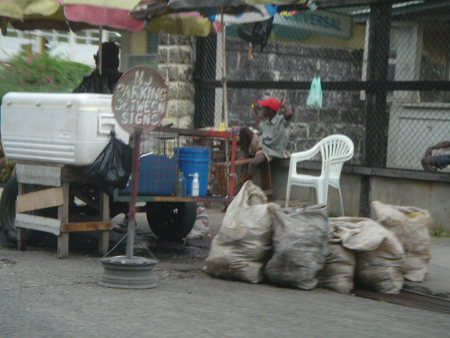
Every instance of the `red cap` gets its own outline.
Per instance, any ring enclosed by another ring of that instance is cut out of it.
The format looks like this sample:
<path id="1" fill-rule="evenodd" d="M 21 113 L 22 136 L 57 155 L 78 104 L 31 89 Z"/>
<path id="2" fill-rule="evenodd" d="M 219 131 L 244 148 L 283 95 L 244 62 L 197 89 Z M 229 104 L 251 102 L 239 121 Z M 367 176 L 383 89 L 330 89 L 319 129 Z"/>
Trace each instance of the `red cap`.
<path id="1" fill-rule="evenodd" d="M 266 106 L 272 109 L 277 113 L 280 107 L 280 103 L 277 99 L 273 97 L 270 97 L 264 100 L 258 100 L 258 104 L 261 106 Z"/>

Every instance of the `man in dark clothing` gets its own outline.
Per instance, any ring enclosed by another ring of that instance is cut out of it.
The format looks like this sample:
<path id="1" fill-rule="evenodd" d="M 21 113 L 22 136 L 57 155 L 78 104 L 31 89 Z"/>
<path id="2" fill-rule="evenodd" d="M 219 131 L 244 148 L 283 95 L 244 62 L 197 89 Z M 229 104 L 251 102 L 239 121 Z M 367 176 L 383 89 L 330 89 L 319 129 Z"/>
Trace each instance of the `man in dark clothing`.
<path id="1" fill-rule="evenodd" d="M 99 51 L 94 57 L 96 68 L 90 75 L 84 76 L 83 80 L 73 91 L 73 93 L 103 93 L 108 94 L 112 93 L 116 84 L 122 75 L 122 73 L 118 71 L 119 63 L 119 49 L 115 43 L 111 42 L 104 42 L 102 45 L 101 75 L 99 69 Z"/>

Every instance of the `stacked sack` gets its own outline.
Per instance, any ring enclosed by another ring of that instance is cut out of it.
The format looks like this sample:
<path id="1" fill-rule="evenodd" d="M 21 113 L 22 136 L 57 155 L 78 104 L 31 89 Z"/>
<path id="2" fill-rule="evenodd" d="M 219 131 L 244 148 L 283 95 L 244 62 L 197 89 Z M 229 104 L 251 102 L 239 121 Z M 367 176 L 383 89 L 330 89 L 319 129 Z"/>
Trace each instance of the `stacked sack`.
<path id="1" fill-rule="evenodd" d="M 318 205 L 309 208 L 299 209 L 285 209 L 271 206 L 270 208 L 274 215 L 273 224 L 274 229 L 273 244 L 273 248 L 274 252 L 265 269 L 265 272 L 271 282 L 275 284 L 307 290 L 314 288 L 317 283 L 316 274 L 324 267 L 326 251 L 329 233 L 326 211 L 326 206 L 322 205 Z"/>
<path id="2" fill-rule="evenodd" d="M 331 232 L 333 237 L 339 238 L 343 247 L 350 250 L 354 253 L 356 261 L 355 276 L 357 280 L 381 293 L 390 294 L 396 294 L 403 288 L 403 277 L 402 273 L 405 259 L 405 252 L 399 240 L 388 230 L 373 220 L 368 218 L 347 217 L 329 218 Z"/>
<path id="3" fill-rule="evenodd" d="M 211 276 L 253 283 L 261 282 L 266 275 L 273 283 L 304 289 L 311 289 L 317 284 L 316 275 L 318 271 L 322 269 L 325 261 L 325 253 L 329 232 L 325 206 L 319 206 L 303 209 L 285 209 L 273 203 L 267 203 L 267 198 L 262 189 L 248 180 L 227 209 L 221 228 L 212 241 L 209 255 L 205 262 L 204 271 Z"/>
<path id="4" fill-rule="evenodd" d="M 209 275 L 226 279 L 238 280 L 253 283 L 259 283 L 263 278 L 265 265 L 272 255 L 272 213 L 267 202 L 267 197 L 262 190 L 251 181 L 247 181 L 228 207 L 221 227 L 218 233 L 213 239 L 204 271 Z"/>
<path id="5" fill-rule="evenodd" d="M 400 241 L 405 251 L 406 257 L 403 272 L 404 278 L 410 281 L 419 282 L 423 281 L 427 272 L 427 265 L 431 257 L 430 250 L 430 242 L 429 229 L 432 223 L 432 218 L 428 211 L 413 207 L 407 207 L 387 205 L 377 201 L 371 203 L 371 213 L 373 218 L 379 223 L 391 231 Z"/>
<path id="6" fill-rule="evenodd" d="M 330 240 L 328 244 L 326 261 L 324 269 L 319 273 L 319 282 L 327 285 L 333 290 L 344 293 L 350 293 L 355 280 L 382 293 L 391 294 L 397 294 L 402 289 L 404 279 L 418 282 L 423 281 L 427 271 L 427 265 L 430 259 L 430 249 L 429 228 L 432 223 L 432 219 L 428 211 L 413 207 L 390 206 L 375 200 L 371 205 L 373 219 L 352 217 L 346 217 L 330 218 Z"/>
<path id="7" fill-rule="evenodd" d="M 354 286 L 355 280 L 384 294 L 397 294 L 402 290 L 404 278 L 417 281 L 422 280 L 426 273 L 426 265 L 430 258 L 430 243 L 428 233 L 431 217 L 427 211 L 411 207 L 395 207 L 376 202 L 372 202 L 372 214 L 375 219 L 352 217 L 327 218 L 327 206 L 321 205 L 298 209 L 290 208 L 285 209 L 276 204 L 268 202 L 263 190 L 248 180 L 228 208 L 220 230 L 213 240 L 204 271 L 211 276 L 253 283 L 259 283 L 266 277 L 275 284 L 307 290 L 314 288 L 318 282 L 326 285 L 337 292 L 350 293 Z"/>

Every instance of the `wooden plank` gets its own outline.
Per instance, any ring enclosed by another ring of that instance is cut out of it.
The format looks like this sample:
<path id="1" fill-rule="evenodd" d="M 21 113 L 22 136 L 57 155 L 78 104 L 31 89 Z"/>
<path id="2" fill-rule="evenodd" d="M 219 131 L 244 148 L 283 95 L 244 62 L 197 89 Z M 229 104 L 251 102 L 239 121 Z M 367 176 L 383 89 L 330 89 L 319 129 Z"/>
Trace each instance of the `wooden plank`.
<path id="1" fill-rule="evenodd" d="M 33 184 L 49 186 L 60 187 L 61 185 L 61 166 L 40 165 L 36 164 L 32 164 L 16 163 L 15 167 L 17 178 L 19 183 L 29 184 Z"/>
<path id="2" fill-rule="evenodd" d="M 93 231 L 102 230 L 100 231 L 108 230 L 112 230 L 113 226 L 111 221 L 99 221 L 97 222 L 84 222 L 74 223 L 76 222 L 70 223 L 63 223 L 61 227 L 61 232 L 66 232 L 87 231 Z"/>
<path id="3" fill-rule="evenodd" d="M 19 213 L 16 213 L 15 224 L 16 228 L 23 228 L 42 231 L 54 234 L 55 236 L 60 234 L 61 221 L 56 219 L 39 216 Z"/>
<path id="4" fill-rule="evenodd" d="M 236 166 L 240 166 L 248 164 L 254 159 L 252 158 L 245 158 L 247 159 L 236 160 L 234 164 Z M 221 166 L 226 166 L 227 163 L 225 162 L 219 162 L 221 163 L 216 163 L 216 165 Z M 231 163 L 230 161 L 229 164 Z"/>
<path id="5" fill-rule="evenodd" d="M 92 200 L 91 197 L 84 193 L 79 189 L 75 187 L 72 185 L 70 188 L 70 193 L 91 207 L 96 210 L 99 210 L 99 205 Z"/>
<path id="6" fill-rule="evenodd" d="M 18 195 L 16 203 L 16 212 L 23 212 L 35 210 L 52 207 L 58 206 L 63 204 L 63 192 L 62 188 L 48 188 L 50 189 L 41 190 L 24 194 L 22 195 Z"/>

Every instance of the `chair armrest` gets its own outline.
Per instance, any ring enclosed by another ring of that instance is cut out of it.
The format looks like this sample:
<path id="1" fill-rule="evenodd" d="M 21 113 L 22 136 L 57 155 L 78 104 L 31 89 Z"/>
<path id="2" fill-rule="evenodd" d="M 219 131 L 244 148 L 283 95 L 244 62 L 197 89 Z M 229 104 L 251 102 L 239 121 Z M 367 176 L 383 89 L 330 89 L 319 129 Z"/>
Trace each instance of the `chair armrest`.
<path id="1" fill-rule="evenodd" d="M 316 155 L 319 151 L 320 147 L 316 145 L 312 148 L 308 150 L 291 154 L 290 160 L 289 171 L 289 177 L 290 177 L 295 173 L 297 173 L 297 169 L 296 169 L 298 161 L 299 162 L 304 161 L 309 159 Z"/>
<path id="2" fill-rule="evenodd" d="M 316 155 L 319 152 L 320 148 L 316 146 L 308 150 L 291 154 L 291 164 L 292 162 L 296 163 L 302 161 L 304 161 L 310 159 Z"/>

